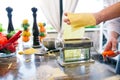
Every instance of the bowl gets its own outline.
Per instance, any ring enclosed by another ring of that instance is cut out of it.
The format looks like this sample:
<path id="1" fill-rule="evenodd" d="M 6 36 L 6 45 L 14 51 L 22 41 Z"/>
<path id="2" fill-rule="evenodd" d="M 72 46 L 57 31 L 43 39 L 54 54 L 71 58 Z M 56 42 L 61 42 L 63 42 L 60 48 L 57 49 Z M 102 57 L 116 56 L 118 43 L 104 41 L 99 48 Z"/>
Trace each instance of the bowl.
<path id="1" fill-rule="evenodd" d="M 45 47 L 49 50 L 54 50 L 55 48 L 55 38 L 44 38 L 42 42 Z"/>
<path id="2" fill-rule="evenodd" d="M 14 53 L 6 54 L 8 53 L 0 53 L 0 58 L 6 58 L 16 56 L 16 55 L 15 51 Z"/>

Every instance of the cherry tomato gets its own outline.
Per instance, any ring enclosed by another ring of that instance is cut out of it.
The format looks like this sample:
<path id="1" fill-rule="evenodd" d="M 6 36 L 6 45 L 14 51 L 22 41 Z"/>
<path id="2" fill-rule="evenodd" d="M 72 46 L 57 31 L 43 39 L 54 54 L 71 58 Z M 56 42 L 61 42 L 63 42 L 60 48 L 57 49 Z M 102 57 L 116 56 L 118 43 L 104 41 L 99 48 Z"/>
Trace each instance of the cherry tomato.
<path id="1" fill-rule="evenodd" d="M 1 34 L 0 35 L 0 45 L 2 46 L 6 44 L 8 40 L 7 37 Z"/>

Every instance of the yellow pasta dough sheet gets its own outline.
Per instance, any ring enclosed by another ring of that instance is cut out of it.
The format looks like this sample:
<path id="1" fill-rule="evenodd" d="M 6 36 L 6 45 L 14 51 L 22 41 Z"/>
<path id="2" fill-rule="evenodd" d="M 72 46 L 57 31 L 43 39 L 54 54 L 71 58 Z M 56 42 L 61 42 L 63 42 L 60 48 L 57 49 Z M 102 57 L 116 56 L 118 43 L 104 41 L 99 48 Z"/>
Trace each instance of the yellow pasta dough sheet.
<path id="1" fill-rule="evenodd" d="M 20 54 L 34 54 L 38 52 L 38 50 L 33 48 L 28 48 L 30 49 L 27 49 L 23 51 L 17 52 Z"/>
<path id="2" fill-rule="evenodd" d="M 82 27 L 91 26 L 92 26 L 96 25 L 96 21 L 94 17 L 91 13 L 68 13 L 68 18 L 70 21 L 72 28 L 72 30 L 77 30 Z"/>
<path id="3" fill-rule="evenodd" d="M 83 27 L 80 28 L 74 31 L 72 29 L 71 25 L 64 24 L 63 31 L 63 37 L 64 41 L 66 39 L 78 39 L 84 37 L 85 28 Z"/>

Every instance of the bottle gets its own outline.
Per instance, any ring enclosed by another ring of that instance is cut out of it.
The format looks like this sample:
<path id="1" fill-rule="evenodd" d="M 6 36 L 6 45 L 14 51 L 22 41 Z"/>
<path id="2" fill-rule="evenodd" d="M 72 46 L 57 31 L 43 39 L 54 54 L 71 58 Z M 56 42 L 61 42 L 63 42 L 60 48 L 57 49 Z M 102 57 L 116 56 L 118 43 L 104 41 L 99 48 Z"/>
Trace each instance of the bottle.
<path id="1" fill-rule="evenodd" d="M 11 7 L 7 7 L 6 10 L 8 14 L 8 27 L 7 32 L 10 33 L 12 31 L 14 31 L 14 29 L 12 21 L 12 14 L 11 14 L 13 10 Z"/>
<path id="2" fill-rule="evenodd" d="M 33 35 L 33 47 L 36 48 L 40 48 L 41 46 L 40 47 L 39 34 L 39 30 L 38 29 L 36 15 L 37 17 L 36 11 L 37 13 L 37 8 L 34 7 L 31 9 L 33 13 L 33 27 L 32 31 Z"/>

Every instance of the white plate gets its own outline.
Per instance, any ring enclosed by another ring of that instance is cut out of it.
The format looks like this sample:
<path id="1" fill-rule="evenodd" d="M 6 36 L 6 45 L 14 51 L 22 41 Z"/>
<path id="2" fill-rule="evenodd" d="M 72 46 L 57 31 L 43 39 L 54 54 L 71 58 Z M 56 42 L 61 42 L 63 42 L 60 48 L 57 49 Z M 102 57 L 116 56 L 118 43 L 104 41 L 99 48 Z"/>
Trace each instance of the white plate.
<path id="1" fill-rule="evenodd" d="M 0 58 L 3 58 L 15 56 L 15 53 L 8 54 L 2 53 L 0 53 Z"/>

